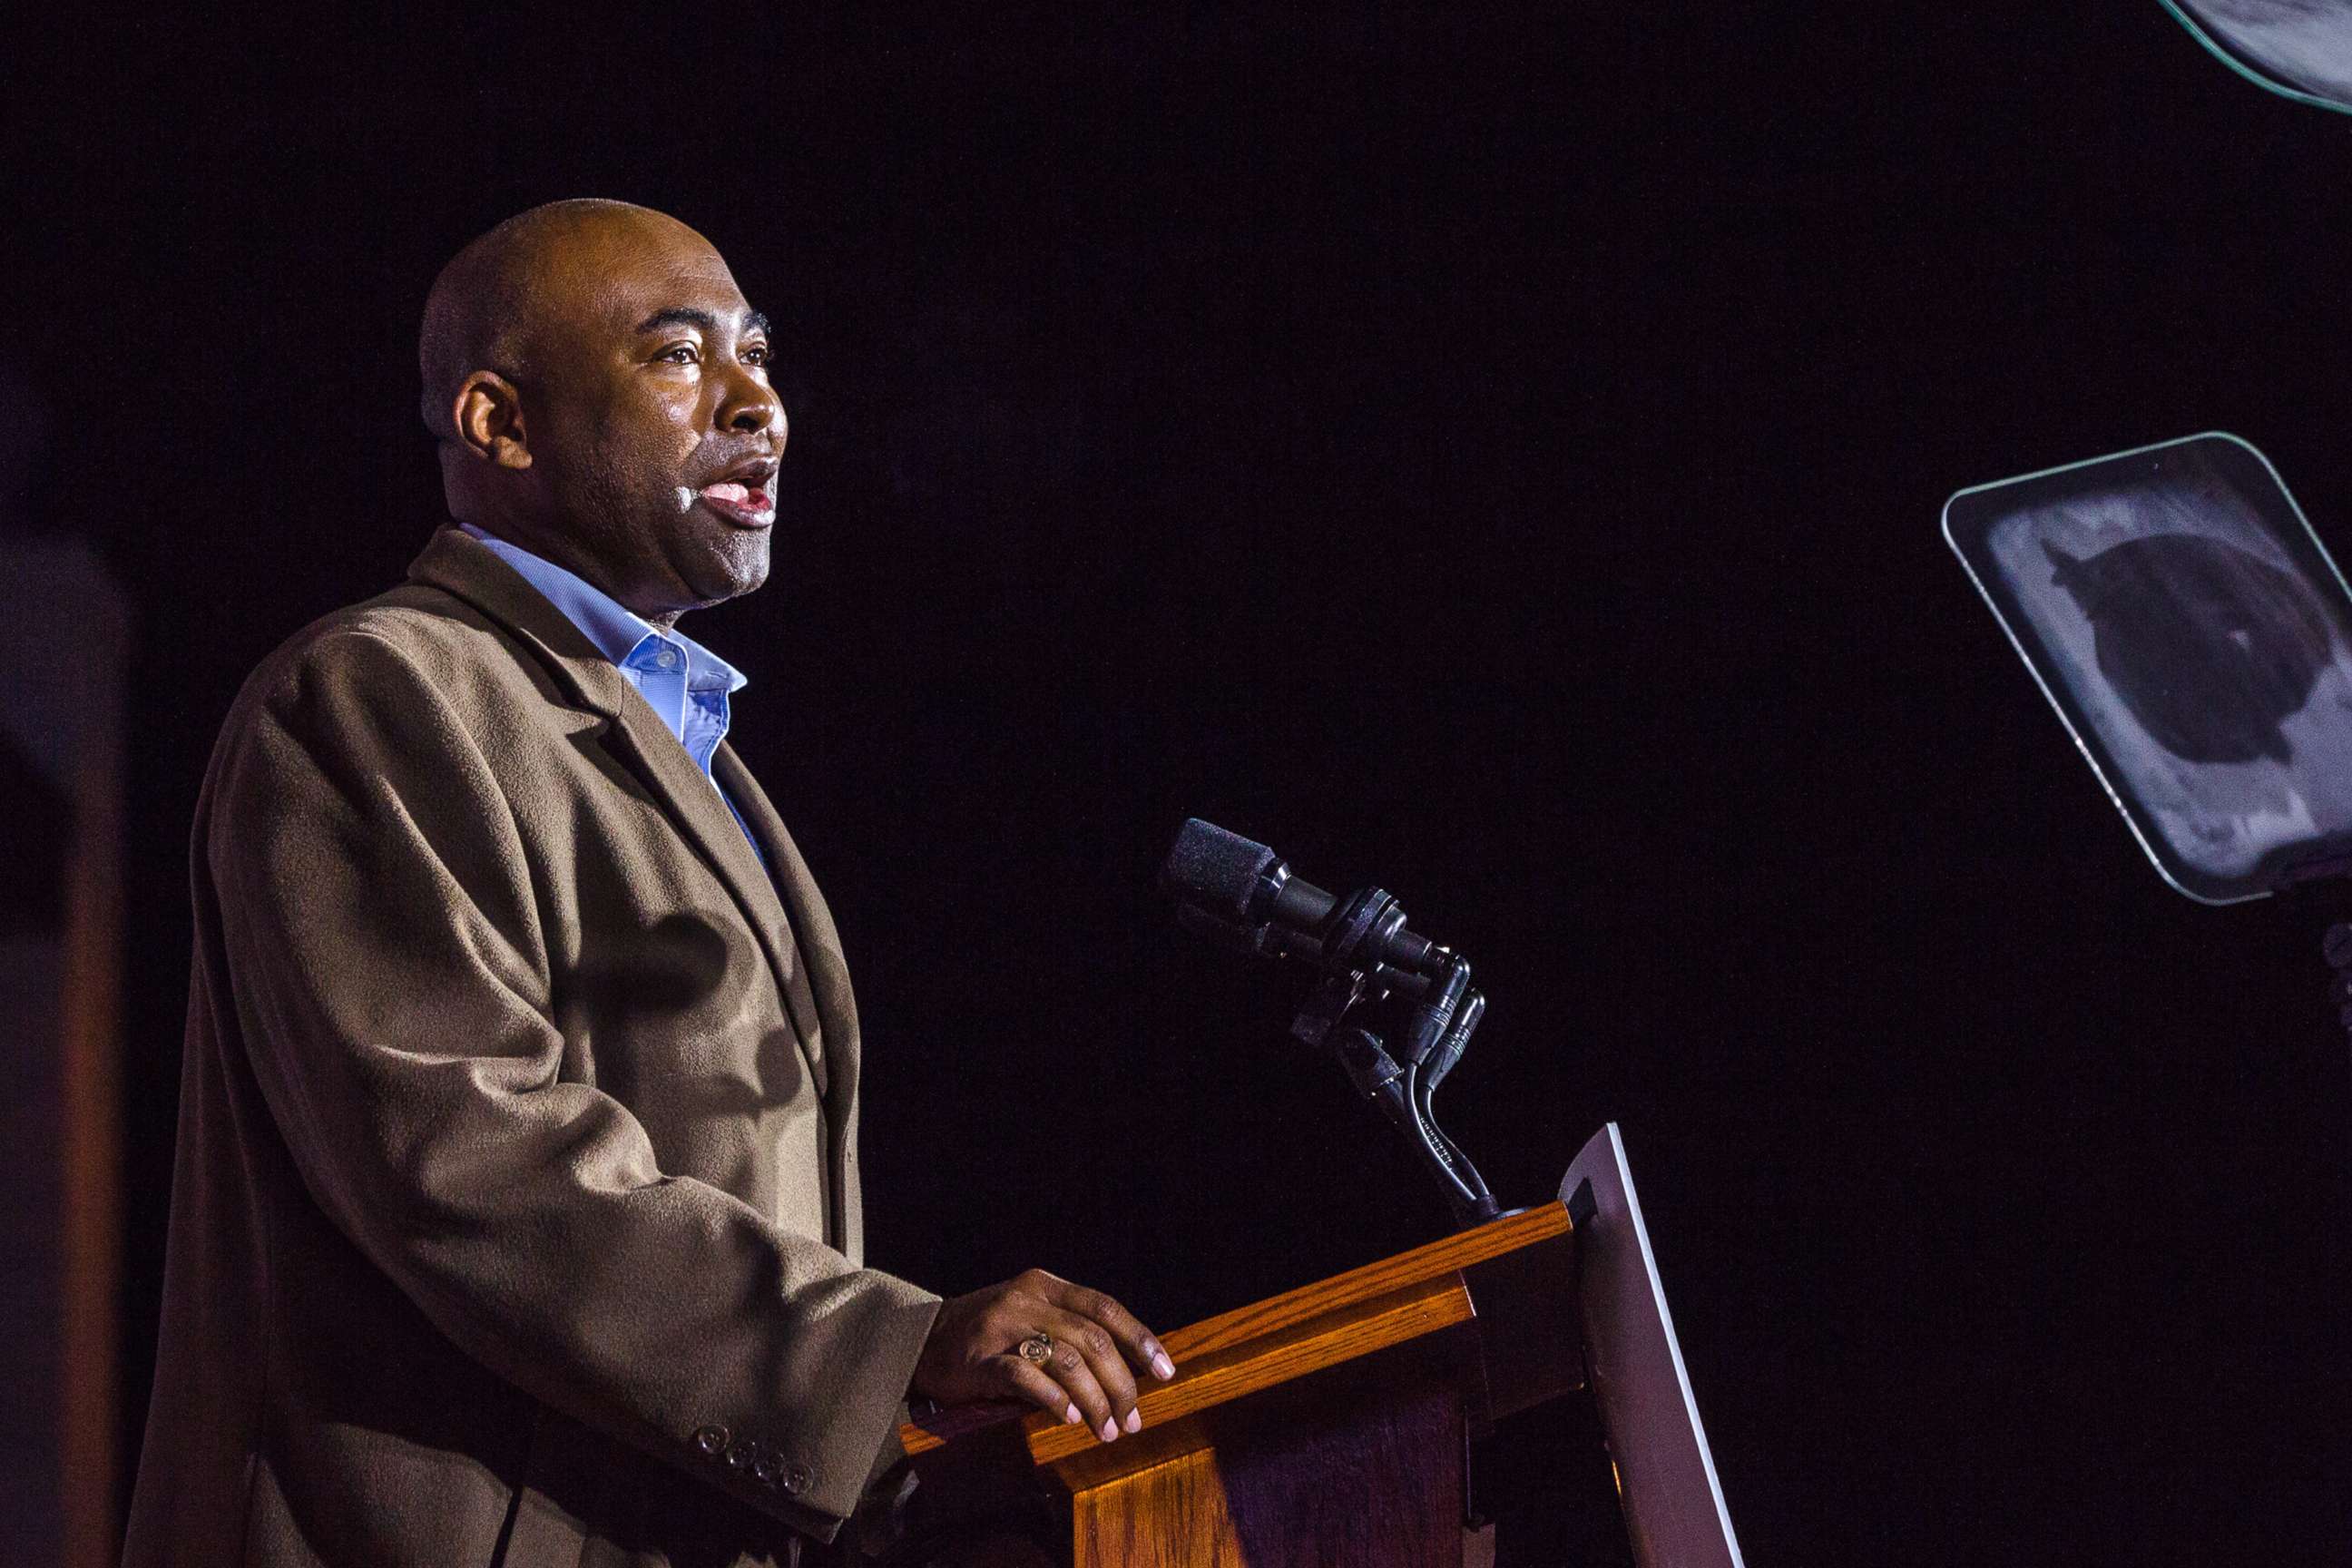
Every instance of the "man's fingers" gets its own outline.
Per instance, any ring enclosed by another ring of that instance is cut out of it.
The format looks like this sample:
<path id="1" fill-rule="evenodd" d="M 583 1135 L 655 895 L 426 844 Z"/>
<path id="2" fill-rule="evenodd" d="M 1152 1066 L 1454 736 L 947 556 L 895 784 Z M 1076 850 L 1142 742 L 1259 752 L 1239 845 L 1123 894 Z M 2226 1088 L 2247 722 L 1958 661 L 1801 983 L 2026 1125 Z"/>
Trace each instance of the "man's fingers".
<path id="1" fill-rule="evenodd" d="M 1102 1291 L 1058 1281 L 1057 1305 L 1098 1325 L 1112 1336 L 1125 1358 L 1138 1370 L 1148 1370 L 1163 1382 L 1174 1377 L 1174 1364 L 1154 1335 L 1119 1302 Z"/>
<path id="2" fill-rule="evenodd" d="M 1044 1370 L 1016 1354 L 989 1358 L 1003 1376 L 1007 1395 L 1032 1402 L 1058 1419 L 1068 1423 L 1084 1418 L 1062 1384 Z"/>
<path id="3" fill-rule="evenodd" d="M 1045 1368 L 1082 1411 L 1087 1426 L 1106 1441 L 1115 1440 L 1132 1407 L 1133 1399 L 1131 1381 L 1124 1398 L 1103 1379 L 1104 1366 L 1079 1341 L 1086 1326 L 1080 1320 L 1066 1318 L 1051 1325 L 1054 1348 Z"/>
<path id="4" fill-rule="evenodd" d="M 977 1397 L 1012 1397 L 1044 1409 L 1061 1420 L 1083 1423 L 1107 1443 L 1140 1429 L 1135 1370 L 1148 1369 L 1163 1381 L 1174 1375 L 1173 1363 L 1157 1339 L 1120 1304 L 1107 1295 L 1034 1268 L 1003 1284 L 958 1299 L 944 1309 L 916 1370 L 912 1388 L 952 1402 Z M 1041 1366 L 1019 1353 L 1022 1343 L 1040 1332 L 1051 1337 L 1053 1349 Z"/>
<path id="5" fill-rule="evenodd" d="M 1139 1420 L 1134 1413 L 1137 1386 L 1114 1337 L 1097 1322 L 1067 1312 L 1056 1314 L 1051 1328 L 1056 1342 L 1051 1365 L 1056 1371 L 1067 1366 L 1083 1366 L 1108 1402 L 1107 1414 L 1114 1427 L 1107 1441 L 1120 1430 L 1131 1432 L 1139 1429 Z M 1091 1424 L 1100 1432 L 1103 1423 L 1097 1418 Z"/>

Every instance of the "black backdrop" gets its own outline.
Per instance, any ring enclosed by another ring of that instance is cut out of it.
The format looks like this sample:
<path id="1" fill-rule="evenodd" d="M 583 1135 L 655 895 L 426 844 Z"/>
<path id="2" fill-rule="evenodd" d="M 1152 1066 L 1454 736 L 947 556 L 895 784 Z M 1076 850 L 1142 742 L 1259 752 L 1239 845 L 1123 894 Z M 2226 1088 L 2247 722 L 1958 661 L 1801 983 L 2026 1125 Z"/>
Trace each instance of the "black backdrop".
<path id="1" fill-rule="evenodd" d="M 661 205 L 709 233 L 780 327 L 793 426 L 775 581 L 688 627 L 750 671 L 736 739 L 787 811 L 840 916 L 868 1026 L 867 1172 L 875 1261 L 953 1291 L 1035 1263 L 1110 1286 L 1166 1327 L 1436 1235 L 1443 1215 L 1330 1070 L 1285 1043 L 1286 983 L 1181 938 L 1150 890 L 1158 854 L 1187 813 L 1255 834 L 1326 886 L 1379 881 L 1476 962 L 1494 1006 L 1448 1117 L 1507 1198 L 1536 1199 L 1601 1121 L 1623 1124 L 1731 1510 L 1755 1563 L 2324 1561 L 2352 1552 L 2352 1380 L 2341 1352 L 2351 1076 L 2309 937 L 2267 910 L 2200 910 L 2158 885 L 1936 534 L 1955 487 L 2214 426 L 2261 445 L 2340 553 L 2352 519 L 2342 225 L 2352 122 L 2260 93 L 2207 58 L 2157 6 L 2011 4 L 1943 7 L 1316 7 L 977 13 L 953 23 L 813 8 L 606 23 L 498 11 L 455 31 L 178 16 L 49 37 L 17 60 L 11 353 L 50 420 L 34 525 L 95 535 L 142 609 L 133 798 L 127 1362 L 141 1392 L 158 1288 L 186 935 L 183 839 L 209 740 L 244 670 L 302 621 L 393 581 L 435 520 L 438 488 L 414 413 L 414 320 L 435 268 L 462 240 L 526 204 L 595 193 Z"/>

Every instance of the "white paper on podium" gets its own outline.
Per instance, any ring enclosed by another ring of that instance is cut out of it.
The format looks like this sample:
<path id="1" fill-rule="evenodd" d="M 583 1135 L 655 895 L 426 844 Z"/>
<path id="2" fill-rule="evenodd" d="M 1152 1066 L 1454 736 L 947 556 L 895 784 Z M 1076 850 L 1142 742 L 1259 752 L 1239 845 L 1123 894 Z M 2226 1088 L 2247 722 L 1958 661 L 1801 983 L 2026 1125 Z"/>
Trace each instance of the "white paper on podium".
<path id="1" fill-rule="evenodd" d="M 1744 1568 L 1661 1286 L 1618 1128 L 1612 1121 L 1588 1142 L 1564 1177 L 1559 1194 L 1574 1222 L 1579 1289 L 1589 1373 L 1614 1466 L 1632 1546 L 1642 1568 Z"/>

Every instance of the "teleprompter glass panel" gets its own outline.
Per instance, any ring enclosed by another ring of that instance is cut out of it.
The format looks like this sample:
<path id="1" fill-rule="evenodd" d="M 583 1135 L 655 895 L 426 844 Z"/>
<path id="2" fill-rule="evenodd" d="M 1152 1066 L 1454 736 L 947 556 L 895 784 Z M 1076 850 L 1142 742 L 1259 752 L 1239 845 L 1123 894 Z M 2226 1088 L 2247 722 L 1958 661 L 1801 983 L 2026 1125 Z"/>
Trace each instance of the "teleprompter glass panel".
<path id="1" fill-rule="evenodd" d="M 2210 52 L 2256 84 L 2303 102 L 2352 112 L 2352 0 L 2163 0 L 2163 4 Z"/>
<path id="2" fill-rule="evenodd" d="M 1945 506 L 1944 532 L 2161 875 L 2179 890 L 2204 902 L 2232 902 L 2270 892 L 2299 863 L 2352 852 L 2352 600 L 2338 572 L 2270 464 L 2256 448 L 2231 435 L 2207 434 L 1960 491 Z"/>

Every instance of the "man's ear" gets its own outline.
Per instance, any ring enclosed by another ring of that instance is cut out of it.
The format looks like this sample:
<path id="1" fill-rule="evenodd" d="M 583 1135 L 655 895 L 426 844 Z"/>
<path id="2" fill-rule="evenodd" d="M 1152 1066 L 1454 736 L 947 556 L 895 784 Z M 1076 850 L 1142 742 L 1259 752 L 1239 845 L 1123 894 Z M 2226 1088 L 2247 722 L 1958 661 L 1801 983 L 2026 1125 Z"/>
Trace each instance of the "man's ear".
<path id="1" fill-rule="evenodd" d="M 520 394 L 513 384 L 492 371 L 475 371 L 460 384 L 451 413 L 457 442 L 502 468 L 520 470 L 531 466 Z"/>

